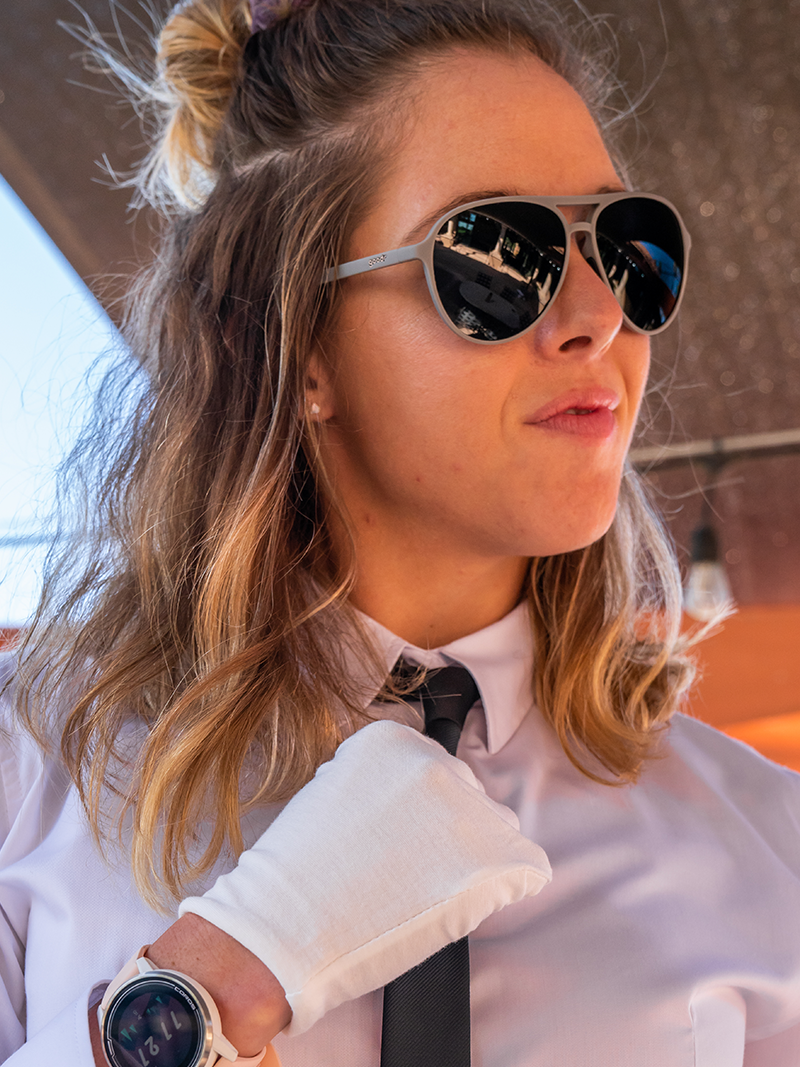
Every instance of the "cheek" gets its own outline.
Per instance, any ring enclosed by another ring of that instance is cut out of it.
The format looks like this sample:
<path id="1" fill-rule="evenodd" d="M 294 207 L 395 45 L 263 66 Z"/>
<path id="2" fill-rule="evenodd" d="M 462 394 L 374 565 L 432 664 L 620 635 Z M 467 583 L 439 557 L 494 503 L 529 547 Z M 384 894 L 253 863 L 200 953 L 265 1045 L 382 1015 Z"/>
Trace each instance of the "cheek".
<path id="1" fill-rule="evenodd" d="M 374 491 L 404 499 L 408 508 L 444 506 L 443 496 L 457 489 L 466 498 L 474 494 L 478 469 L 497 460 L 504 393 L 499 380 L 496 352 L 471 345 L 456 336 L 442 322 L 425 288 L 423 301 L 393 292 L 388 300 L 374 294 L 350 302 L 339 333 L 336 385 L 337 399 L 336 436 L 352 470 L 368 480 Z"/>
<path id="2" fill-rule="evenodd" d="M 469 367 L 469 357 L 465 358 L 465 344 L 444 325 L 431 299 L 422 276 L 402 285 L 380 284 L 353 294 L 343 310 L 334 339 L 332 362 L 336 369 L 337 414 L 361 426 L 378 418 L 402 424 L 423 426 L 442 417 L 459 405 Z"/>
<path id="3" fill-rule="evenodd" d="M 634 413 L 634 419 L 642 400 L 645 390 L 649 373 L 651 345 L 650 339 L 645 335 L 633 335 L 632 352 L 628 362 L 626 377 L 626 387 Z"/>

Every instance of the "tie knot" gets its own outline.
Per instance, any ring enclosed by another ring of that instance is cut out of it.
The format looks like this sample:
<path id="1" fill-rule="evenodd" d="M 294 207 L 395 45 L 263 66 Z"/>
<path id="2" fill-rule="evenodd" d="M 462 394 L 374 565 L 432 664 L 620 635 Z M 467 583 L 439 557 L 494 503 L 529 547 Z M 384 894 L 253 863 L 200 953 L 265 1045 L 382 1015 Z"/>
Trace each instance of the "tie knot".
<path id="1" fill-rule="evenodd" d="M 454 756 L 457 744 L 467 713 L 479 697 L 479 692 L 471 673 L 465 668 L 458 665 L 428 670 L 421 684 L 405 696 L 420 699 L 425 717 L 426 733 L 445 747 Z M 417 673 L 417 668 L 401 660 L 392 675 L 397 679 L 406 679 Z"/>

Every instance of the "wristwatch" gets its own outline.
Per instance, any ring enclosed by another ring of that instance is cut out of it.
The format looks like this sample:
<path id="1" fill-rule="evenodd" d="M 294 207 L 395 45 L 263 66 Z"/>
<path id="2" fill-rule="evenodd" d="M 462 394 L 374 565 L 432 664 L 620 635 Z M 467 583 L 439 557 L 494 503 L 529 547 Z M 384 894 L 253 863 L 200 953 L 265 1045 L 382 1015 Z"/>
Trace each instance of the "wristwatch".
<path id="1" fill-rule="evenodd" d="M 222 1034 L 219 1012 L 211 996 L 197 981 L 177 971 L 156 968 L 145 956 L 149 945 L 143 947 L 125 966 L 108 987 L 98 1008 L 98 1016 L 103 1052 L 110 1067 L 211 1067 L 220 1059 L 238 1067 L 258 1067 L 266 1053 L 266 1047 L 254 1057 L 240 1058 L 236 1049 Z"/>

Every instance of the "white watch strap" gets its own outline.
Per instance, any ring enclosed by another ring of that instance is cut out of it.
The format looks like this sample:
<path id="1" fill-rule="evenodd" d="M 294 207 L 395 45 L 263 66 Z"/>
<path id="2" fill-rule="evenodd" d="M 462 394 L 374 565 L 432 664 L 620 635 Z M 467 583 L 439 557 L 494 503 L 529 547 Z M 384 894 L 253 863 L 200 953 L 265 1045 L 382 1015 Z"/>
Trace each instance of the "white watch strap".
<path id="1" fill-rule="evenodd" d="M 135 976 L 139 972 L 138 962 L 140 958 L 144 958 L 147 951 L 151 945 L 145 945 L 126 963 L 117 975 L 108 986 L 103 996 L 98 1009 L 98 1017 L 101 1021 L 109 1003 L 119 987 L 127 980 Z"/>
<path id="2" fill-rule="evenodd" d="M 173 971 L 195 988 L 205 1002 L 211 1015 L 213 1036 L 211 1056 L 207 1062 L 207 1067 L 213 1067 L 219 1058 L 236 1067 L 259 1067 L 268 1050 L 268 1045 L 253 1057 L 239 1057 L 237 1049 L 222 1035 L 219 1013 L 213 998 L 199 982 L 187 975 Z M 106 989 L 98 1009 L 98 1018 L 101 1022 L 109 1003 L 116 992 L 123 983 L 138 974 L 142 974 L 159 969 L 145 956 L 151 945 L 145 945 L 128 961 Z"/>

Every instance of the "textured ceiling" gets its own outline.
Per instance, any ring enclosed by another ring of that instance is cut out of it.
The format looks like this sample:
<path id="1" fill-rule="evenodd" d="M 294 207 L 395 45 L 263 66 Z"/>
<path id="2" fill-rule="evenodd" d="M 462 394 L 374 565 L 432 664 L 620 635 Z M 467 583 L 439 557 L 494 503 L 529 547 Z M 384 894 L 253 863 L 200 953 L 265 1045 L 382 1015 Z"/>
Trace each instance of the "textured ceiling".
<path id="1" fill-rule="evenodd" d="M 623 143 L 639 187 L 669 196 L 678 205 L 693 236 L 690 284 L 678 328 L 656 339 L 651 391 L 639 444 L 655 444 L 800 427 L 800 0 L 645 0 L 584 0 L 591 13 L 608 14 L 619 39 L 620 69 L 634 98 L 649 88 Z M 115 170 L 126 171 L 142 153 L 139 130 L 128 109 L 100 91 L 104 82 L 82 71 L 74 41 L 56 25 L 58 19 L 77 20 L 70 0 L 25 0 L 25 5 L 0 5 L 0 169 L 79 271 L 108 303 L 122 282 L 104 280 L 110 275 L 125 275 L 146 252 L 151 225 L 145 216 L 134 222 L 126 212 L 126 192 L 107 188 L 97 162 L 106 156 Z M 732 462 L 716 473 L 712 501 L 735 595 L 741 603 L 800 601 L 800 455 Z M 699 487 L 709 477 L 701 467 L 685 467 L 651 474 L 679 545 L 685 545 L 701 510 Z M 105 30 L 114 30 L 110 0 L 83 0 L 81 7 Z M 123 16 L 127 38 L 134 48 L 144 33 Z M 127 0 L 137 19 L 145 9 L 134 0 Z"/>
<path id="2" fill-rule="evenodd" d="M 681 328 L 655 339 L 653 385 L 641 443 L 653 444 L 800 427 L 800 1 L 792 0 L 637 0 L 586 0 L 592 12 L 612 12 L 620 43 L 621 71 L 630 73 L 632 94 L 656 81 L 639 111 L 641 130 L 629 129 L 625 143 L 639 185 L 675 200 L 693 237 L 689 288 L 681 313 Z M 702 507 L 698 487 L 710 480 L 718 487 L 710 495 L 735 595 L 741 603 L 800 601 L 800 456 L 732 462 L 713 475 L 698 466 L 653 475 L 678 542 L 685 546 Z"/>

